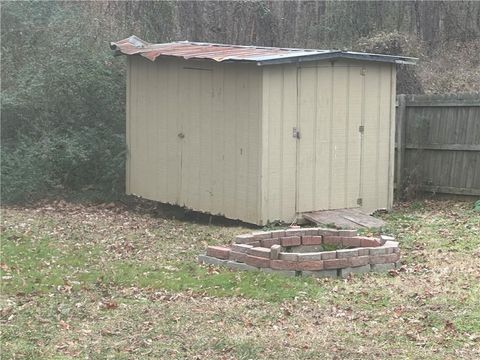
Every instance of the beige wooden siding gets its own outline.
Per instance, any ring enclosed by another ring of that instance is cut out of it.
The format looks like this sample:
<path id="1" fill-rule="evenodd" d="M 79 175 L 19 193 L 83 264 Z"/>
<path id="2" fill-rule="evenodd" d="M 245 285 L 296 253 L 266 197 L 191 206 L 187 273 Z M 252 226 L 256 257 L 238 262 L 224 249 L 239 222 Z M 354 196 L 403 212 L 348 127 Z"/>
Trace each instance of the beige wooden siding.
<path id="1" fill-rule="evenodd" d="M 390 129 L 389 142 L 390 146 L 389 151 L 389 185 L 388 196 L 387 209 L 391 209 L 393 207 L 394 197 L 395 161 L 395 140 L 396 118 L 396 66 L 390 66 L 390 97 L 391 95 L 390 104 Z"/>
<path id="2" fill-rule="evenodd" d="M 395 84 L 391 82 L 395 75 L 394 65 L 353 61 L 337 61 L 333 63 L 327 62 L 310 63 L 302 66 L 291 65 L 264 67 L 263 74 L 262 168 L 262 222 L 279 220 L 290 222 L 301 212 L 329 209 L 357 207 L 357 199 L 362 198 L 362 208 L 367 211 L 391 206 L 393 190 L 392 176 L 393 158 L 392 126 Z M 301 140 L 295 140 L 292 136 L 293 127 L 299 128 Z M 364 136 L 359 133 L 359 125 L 365 126 Z"/>
<path id="3" fill-rule="evenodd" d="M 392 133 L 394 114 L 391 109 L 395 102 L 392 84 L 392 71 L 395 72 L 394 67 L 388 64 L 366 63 L 365 67 L 366 71 L 364 89 L 364 112 L 363 119 L 365 130 L 363 144 L 361 190 L 361 196 L 363 200 L 362 208 L 369 212 L 381 208 L 387 208 L 391 206 L 393 194 L 393 178 L 391 170 L 393 166 L 392 147 L 393 138 Z"/>
<path id="4" fill-rule="evenodd" d="M 295 220 L 295 200 L 296 186 L 295 182 L 296 156 L 296 141 L 292 136 L 293 127 L 297 126 L 297 67 L 290 65 L 264 67 L 263 72 L 262 151 L 262 219 L 263 223 L 276 220 L 291 222 Z"/>
<path id="5" fill-rule="evenodd" d="M 333 66 L 329 63 L 320 63 L 314 67 L 301 67 L 299 74 L 299 96 L 300 100 L 299 121 L 299 128 L 302 135 L 298 145 L 299 160 L 297 170 L 298 193 L 297 198 L 297 212 L 303 212 L 324 209 L 331 209 L 356 207 L 360 189 L 360 144 L 361 136 L 358 129 L 361 124 L 361 67 L 355 64 L 337 63 Z"/>
<path id="6" fill-rule="evenodd" d="M 127 113 L 127 139 L 129 151 L 127 170 L 127 192 L 149 199 L 185 206 L 192 209 L 255 223 L 260 222 L 259 178 L 260 150 L 261 70 L 254 66 L 246 65 L 219 64 L 205 61 L 158 60 L 154 62 L 138 57 L 130 57 L 128 84 L 129 109 Z"/>

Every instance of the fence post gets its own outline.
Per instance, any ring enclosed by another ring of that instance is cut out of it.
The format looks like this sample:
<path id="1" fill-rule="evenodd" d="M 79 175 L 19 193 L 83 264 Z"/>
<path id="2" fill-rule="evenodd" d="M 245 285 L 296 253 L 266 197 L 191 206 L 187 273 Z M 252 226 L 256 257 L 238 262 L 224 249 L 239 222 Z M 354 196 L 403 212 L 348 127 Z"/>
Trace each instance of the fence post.
<path id="1" fill-rule="evenodd" d="M 403 182 L 403 168 L 405 149 L 405 135 L 406 109 L 406 94 L 401 94 L 397 96 L 398 106 L 396 114 L 397 151 L 396 162 L 396 180 L 397 198 L 402 198 L 404 189 Z"/>

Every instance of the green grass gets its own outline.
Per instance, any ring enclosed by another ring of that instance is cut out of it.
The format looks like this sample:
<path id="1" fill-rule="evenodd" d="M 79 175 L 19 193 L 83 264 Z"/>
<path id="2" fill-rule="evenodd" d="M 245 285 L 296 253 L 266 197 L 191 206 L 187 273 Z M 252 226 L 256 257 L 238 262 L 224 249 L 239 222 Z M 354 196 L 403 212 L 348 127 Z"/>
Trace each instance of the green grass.
<path id="1" fill-rule="evenodd" d="M 102 281 L 115 286 L 137 286 L 145 288 L 162 289 L 178 292 L 183 291 L 200 292 L 209 296 L 237 296 L 246 298 L 277 302 L 298 297 L 300 293 L 304 297 L 317 296 L 322 291 L 312 279 L 296 278 L 286 278 L 280 275 L 271 275 L 258 272 L 237 272 L 225 269 L 219 269 L 212 273 L 209 268 L 201 267 L 195 263 L 177 264 L 159 268 L 151 265 L 141 265 L 131 262 L 120 262 L 108 269 L 103 277 Z"/>
<path id="2" fill-rule="evenodd" d="M 210 296 L 233 296 L 277 302 L 302 296 L 316 296 L 322 291 L 311 278 L 286 278 L 280 275 L 271 275 L 259 272 L 239 272 L 223 269 L 212 271 L 207 267 L 202 267 L 193 261 L 181 261 L 159 264 L 150 261 L 118 260 L 104 264 L 100 263 L 102 249 L 98 246 L 85 246 L 67 251 L 57 248 L 55 239 L 46 237 L 36 241 L 23 237 L 18 237 L 7 230 L 2 236 L 2 256 L 7 267 L 13 270 L 2 283 L 2 293 L 14 295 L 19 292 L 26 293 L 47 293 L 60 285 L 71 284 L 73 289 L 92 288 L 99 282 L 114 287 L 135 286 L 152 289 L 163 289 L 177 292 L 182 291 L 194 291 Z"/>
<path id="3" fill-rule="evenodd" d="M 95 280 L 97 271 L 95 260 L 99 257 L 100 250 L 96 247 L 90 247 L 86 249 L 69 249 L 69 251 L 62 251 L 51 238 L 42 238 L 35 241 L 23 236 L 17 236 L 7 230 L 2 235 L 1 256 L 5 264 L 11 270 L 6 276 L 4 269 L 0 270 L 2 278 L 1 288 L 2 294 L 31 293 L 47 292 L 56 287 L 69 282 L 77 283 L 77 290 L 81 284 Z M 88 273 L 81 273 L 85 269 L 90 269 Z"/>
<path id="4" fill-rule="evenodd" d="M 2 209 L 1 259 L 2 293 L 0 299 L 2 358 L 51 359 L 93 358 L 98 359 L 165 358 L 254 359 L 383 358 L 480 359 L 480 236 L 480 213 L 473 210 L 473 204 L 447 201 L 422 201 L 399 206 L 394 212 L 382 215 L 387 224 L 385 232 L 395 234 L 401 243 L 403 268 L 398 274 L 365 274 L 346 279 L 318 279 L 274 275 L 261 272 L 240 272 L 198 264 L 195 257 L 210 244 L 227 244 L 234 235 L 252 230 L 236 226 L 209 225 L 198 221 L 179 221 L 141 211 L 69 204 L 55 204 L 37 208 Z"/>

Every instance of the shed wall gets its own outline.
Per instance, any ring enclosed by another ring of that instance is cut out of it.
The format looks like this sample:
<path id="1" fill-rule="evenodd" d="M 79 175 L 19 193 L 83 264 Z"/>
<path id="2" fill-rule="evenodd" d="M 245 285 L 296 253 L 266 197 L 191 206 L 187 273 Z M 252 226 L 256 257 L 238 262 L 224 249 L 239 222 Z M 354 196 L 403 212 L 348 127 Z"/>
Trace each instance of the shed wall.
<path id="1" fill-rule="evenodd" d="M 192 209 L 255 223 L 260 223 L 260 166 L 261 70 L 254 65 L 233 64 L 222 64 L 206 61 L 186 61 L 175 59 L 158 59 L 154 62 L 132 55 L 129 59 L 129 70 L 127 86 L 127 143 L 128 147 L 127 168 L 127 193 L 158 201 L 184 206 Z"/>
<path id="2" fill-rule="evenodd" d="M 291 222 L 303 211 L 352 207 L 355 192 L 363 201 L 362 208 L 367 211 L 391 207 L 393 196 L 393 155 L 395 76 L 395 65 L 354 61 L 319 62 L 306 64 L 301 71 L 296 64 L 259 67 L 246 64 L 224 64 L 200 60 L 158 59 L 154 62 L 133 55 L 129 59 L 127 87 L 127 192 L 146 198 L 258 224 L 279 220 Z M 307 146 L 306 138 L 298 140 L 291 135 L 294 127 L 311 137 Z M 365 126 L 364 135 L 358 133 L 358 123 Z M 350 151 L 360 145 L 357 153 Z M 304 151 L 308 145 L 312 151 Z"/>
<path id="3" fill-rule="evenodd" d="M 362 198 L 362 209 L 369 212 L 379 208 L 391 208 L 393 195 L 393 153 L 395 77 L 395 66 L 390 64 L 354 61 L 322 62 L 304 64 L 300 69 L 296 64 L 264 67 L 263 74 L 262 169 L 262 219 L 264 223 L 276 220 L 292 222 L 300 212 L 349 207 L 357 207 L 356 200 Z M 299 129 L 301 136 L 300 140 L 293 138 L 292 133 L 294 127 Z M 361 124 L 365 129 L 363 135 L 358 132 Z"/>
<path id="4" fill-rule="evenodd" d="M 296 216 L 296 164 L 297 160 L 296 147 L 296 141 L 292 135 L 292 129 L 297 126 L 297 67 L 293 65 L 277 65 L 263 67 L 263 98 L 262 121 L 262 223 L 278 220 L 289 222 L 295 221 Z"/>
<path id="5" fill-rule="evenodd" d="M 366 71 L 364 93 L 363 97 L 364 107 L 364 116 L 365 132 L 363 136 L 361 185 L 361 197 L 363 201 L 362 209 L 368 212 L 384 208 L 391 208 L 393 204 L 394 135 L 395 127 L 395 86 L 396 70 L 395 65 L 368 63 L 365 65 Z"/>

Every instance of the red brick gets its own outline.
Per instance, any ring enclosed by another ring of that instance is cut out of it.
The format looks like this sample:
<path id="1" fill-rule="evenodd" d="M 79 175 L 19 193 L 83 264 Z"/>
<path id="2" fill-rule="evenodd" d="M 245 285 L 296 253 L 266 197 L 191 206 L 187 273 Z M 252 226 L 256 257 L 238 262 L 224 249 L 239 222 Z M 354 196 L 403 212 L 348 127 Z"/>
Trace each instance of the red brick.
<path id="1" fill-rule="evenodd" d="M 281 260 L 294 261 L 298 261 L 298 254 L 296 253 L 292 253 L 280 252 L 279 255 L 279 259 Z"/>
<path id="2" fill-rule="evenodd" d="M 285 237 L 285 230 L 273 230 L 272 232 L 271 230 L 271 234 L 272 238 L 276 238 Z"/>
<path id="3" fill-rule="evenodd" d="M 305 245 L 321 245 L 322 243 L 322 236 L 302 236 L 302 244 Z"/>
<path id="4" fill-rule="evenodd" d="M 350 267 L 356 267 L 365 265 L 369 264 L 370 258 L 369 256 L 356 256 L 358 257 L 354 257 L 348 258 L 349 266 Z"/>
<path id="5" fill-rule="evenodd" d="M 302 228 L 303 231 L 305 236 L 317 236 L 318 234 L 318 228 Z"/>
<path id="6" fill-rule="evenodd" d="M 390 253 L 392 254 L 384 255 L 375 255 L 369 256 L 370 260 L 369 260 L 371 264 L 376 264 L 393 263 L 399 260 L 400 256 L 399 253 Z"/>
<path id="7" fill-rule="evenodd" d="M 338 230 L 338 235 L 340 236 L 351 237 L 355 237 L 357 234 L 357 230 L 345 229 L 343 230 Z"/>
<path id="8" fill-rule="evenodd" d="M 367 248 L 359 248 L 358 251 L 358 255 L 360 256 L 369 255 L 369 249 Z"/>
<path id="9" fill-rule="evenodd" d="M 271 246 L 275 245 L 279 245 L 280 243 L 280 239 L 278 238 L 273 238 L 269 239 L 265 239 L 261 240 L 261 243 L 262 247 L 270 248 Z"/>
<path id="10" fill-rule="evenodd" d="M 386 241 L 382 246 L 382 247 L 387 249 L 387 253 L 390 253 L 399 252 L 399 248 L 398 247 L 399 243 L 394 241 Z"/>
<path id="11" fill-rule="evenodd" d="M 311 271 L 322 270 L 324 267 L 324 262 L 320 260 L 321 261 L 310 261 L 298 262 L 297 265 L 297 270 L 307 271 Z"/>
<path id="12" fill-rule="evenodd" d="M 220 259 L 227 259 L 229 258 L 230 248 L 226 247 L 216 246 L 208 246 L 207 249 L 207 255 L 213 257 Z"/>
<path id="13" fill-rule="evenodd" d="M 361 245 L 361 238 L 354 236 L 356 237 L 342 237 L 342 242 L 343 246 L 350 247 L 360 247 Z"/>
<path id="14" fill-rule="evenodd" d="M 261 231 L 260 232 L 256 232 L 252 233 L 254 240 L 261 240 L 271 238 L 272 236 L 271 232 Z"/>
<path id="15" fill-rule="evenodd" d="M 290 236 L 288 237 L 284 237 L 280 239 L 281 243 L 281 245 L 285 247 L 290 246 L 297 246 L 301 244 L 301 237 L 299 236 Z"/>
<path id="16" fill-rule="evenodd" d="M 336 250 L 336 257 L 339 258 L 348 258 L 355 257 L 359 256 L 358 251 L 357 249 L 338 249 L 340 250 Z"/>
<path id="17" fill-rule="evenodd" d="M 235 238 L 235 243 L 241 244 L 245 244 L 254 240 L 254 239 L 252 234 L 243 234 L 241 235 L 237 235 Z"/>
<path id="18" fill-rule="evenodd" d="M 305 232 L 299 228 L 295 228 L 291 229 L 286 229 L 285 232 L 285 237 L 300 236 L 305 235 Z"/>
<path id="19" fill-rule="evenodd" d="M 243 244 L 232 244 L 231 249 L 231 251 L 246 253 L 246 251 L 252 247 L 251 245 Z"/>
<path id="20" fill-rule="evenodd" d="M 253 247 L 255 248 L 248 249 L 247 252 L 248 255 L 252 255 L 253 256 L 266 258 L 270 259 L 270 256 L 271 252 L 270 248 L 258 247 Z"/>
<path id="21" fill-rule="evenodd" d="M 333 245 L 338 246 L 342 245 L 342 237 L 337 236 L 325 235 L 323 237 L 323 244 L 329 245 Z"/>
<path id="22" fill-rule="evenodd" d="M 337 255 L 336 251 L 324 251 L 321 256 L 322 260 L 325 260 L 336 259 Z M 368 255 L 368 252 L 367 253 Z"/>
<path id="23" fill-rule="evenodd" d="M 322 260 L 322 252 L 309 252 L 305 253 L 298 253 L 298 260 L 299 262 L 308 261 L 318 261 Z"/>
<path id="24" fill-rule="evenodd" d="M 230 260 L 231 260 L 239 262 L 245 262 L 245 261 L 247 254 L 240 252 L 234 251 L 230 251 L 230 257 L 229 255 Z"/>
<path id="25" fill-rule="evenodd" d="M 339 234 L 339 230 L 334 229 L 330 229 L 320 228 L 318 230 L 318 235 L 329 236 L 338 236 Z"/>
<path id="26" fill-rule="evenodd" d="M 297 264 L 299 264 L 295 261 L 279 260 L 271 260 L 270 262 L 270 266 L 272 269 L 279 270 L 296 270 Z"/>
<path id="27" fill-rule="evenodd" d="M 271 259 L 276 260 L 279 258 L 279 255 L 282 250 L 282 249 L 281 245 L 274 245 L 269 249 L 271 250 L 270 255 L 271 255 Z"/>
<path id="28" fill-rule="evenodd" d="M 348 267 L 348 258 L 341 258 L 343 259 L 338 259 L 324 260 L 324 269 L 336 269 L 341 268 Z"/>
<path id="29" fill-rule="evenodd" d="M 247 255 L 246 260 L 245 258 L 245 263 L 252 266 L 260 268 L 266 268 L 270 267 L 270 259 L 266 259 L 266 258 Z"/>
<path id="30" fill-rule="evenodd" d="M 381 242 L 379 239 L 370 237 L 358 237 L 361 241 L 361 245 L 359 246 L 366 247 L 376 247 L 381 246 Z"/>

